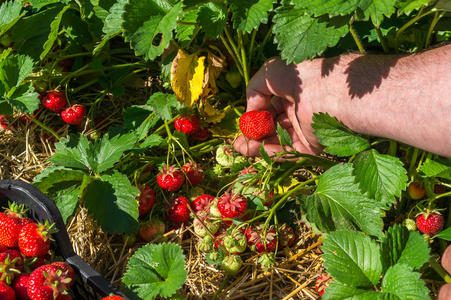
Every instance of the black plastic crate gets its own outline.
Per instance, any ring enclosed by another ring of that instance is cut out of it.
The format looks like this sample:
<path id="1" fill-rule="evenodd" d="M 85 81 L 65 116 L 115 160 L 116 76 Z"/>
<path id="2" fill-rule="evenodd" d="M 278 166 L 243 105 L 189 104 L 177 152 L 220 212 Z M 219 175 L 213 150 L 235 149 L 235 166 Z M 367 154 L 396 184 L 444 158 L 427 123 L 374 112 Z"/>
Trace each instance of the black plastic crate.
<path id="1" fill-rule="evenodd" d="M 75 253 L 61 215 L 54 202 L 33 186 L 22 181 L 14 180 L 0 180 L 0 207 L 7 207 L 9 202 L 15 202 L 19 204 L 24 204 L 28 209 L 28 216 L 36 221 L 43 222 L 47 220 L 51 223 L 54 223 L 59 232 L 52 234 L 56 245 L 55 254 L 62 257 L 64 261 L 72 266 L 77 275 L 77 280 L 71 288 L 74 298 L 78 300 L 97 300 L 109 295 L 112 293 L 121 296 L 125 299 L 129 299 L 99 273 Z"/>

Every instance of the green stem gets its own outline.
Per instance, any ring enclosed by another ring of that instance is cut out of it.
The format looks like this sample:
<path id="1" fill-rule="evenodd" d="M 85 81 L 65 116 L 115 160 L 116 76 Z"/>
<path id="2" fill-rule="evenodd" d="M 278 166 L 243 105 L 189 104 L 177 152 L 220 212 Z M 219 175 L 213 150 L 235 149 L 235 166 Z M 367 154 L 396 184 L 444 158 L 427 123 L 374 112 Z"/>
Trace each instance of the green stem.
<path id="1" fill-rule="evenodd" d="M 241 54 L 241 59 L 243 71 L 243 76 L 245 80 L 245 85 L 247 86 L 249 82 L 249 76 L 248 65 L 247 61 L 246 52 L 243 43 L 243 36 L 241 32 L 238 33 L 239 43 L 239 47 Z"/>
<path id="2" fill-rule="evenodd" d="M 385 38 L 384 38 L 380 29 L 380 27 L 376 26 L 375 25 L 375 29 L 380 41 L 382 47 L 384 51 L 384 53 L 388 53 L 389 51 L 388 46 L 387 46 Z"/>
<path id="3" fill-rule="evenodd" d="M 243 75 L 243 71 L 240 64 L 238 59 L 234 52 L 230 46 L 227 41 L 221 33 L 220 38 L 221 40 L 231 56 L 236 63 L 238 69 L 241 75 L 242 73 Z"/>
<path id="4" fill-rule="evenodd" d="M 409 179 L 413 174 L 415 167 L 419 152 L 419 150 L 418 148 L 414 148 L 414 153 L 413 151 L 412 158 L 410 164 L 408 173 Z"/>
<path id="5" fill-rule="evenodd" d="M 389 148 L 388 153 L 390 156 L 396 156 L 397 145 L 397 141 L 394 140 L 390 140 L 390 144 Z"/>
<path id="6" fill-rule="evenodd" d="M 50 128 L 44 124 L 42 123 L 32 116 L 28 114 L 26 115 L 34 122 L 42 128 L 46 130 L 52 134 L 58 141 L 61 141 L 60 137 Z"/>
<path id="7" fill-rule="evenodd" d="M 248 67 L 250 71 L 251 65 L 251 64 L 254 48 L 256 38 L 257 30 L 254 29 L 252 33 L 251 39 L 249 47 L 248 60 Z"/>
<path id="8" fill-rule="evenodd" d="M 446 283 L 451 283 L 451 277 L 444 269 L 436 260 L 435 257 L 432 256 L 429 260 L 429 262 L 431 266 Z"/>
<path id="9" fill-rule="evenodd" d="M 366 53 L 364 48 L 363 44 L 360 39 L 357 32 L 352 24 L 353 20 L 351 20 L 351 21 L 349 24 L 349 29 L 353 38 L 354 38 L 356 44 L 361 54 L 365 54 Z"/>
<path id="10" fill-rule="evenodd" d="M 168 137 L 168 143 L 172 138 L 172 134 L 167 121 L 165 119 L 164 122 L 164 126 L 166 130 Z"/>
<path id="11" fill-rule="evenodd" d="M 442 12 L 439 16 L 439 12 L 437 11 L 434 16 L 427 34 L 425 45 L 425 49 L 427 49 L 429 47 L 432 34 L 433 31 L 437 23 L 440 19 L 445 13 L 446 12 Z"/>
<path id="12" fill-rule="evenodd" d="M 70 89 L 70 92 L 75 94 L 84 89 L 88 87 L 93 85 L 98 82 L 98 79 L 94 79 L 76 88 L 74 88 Z"/>

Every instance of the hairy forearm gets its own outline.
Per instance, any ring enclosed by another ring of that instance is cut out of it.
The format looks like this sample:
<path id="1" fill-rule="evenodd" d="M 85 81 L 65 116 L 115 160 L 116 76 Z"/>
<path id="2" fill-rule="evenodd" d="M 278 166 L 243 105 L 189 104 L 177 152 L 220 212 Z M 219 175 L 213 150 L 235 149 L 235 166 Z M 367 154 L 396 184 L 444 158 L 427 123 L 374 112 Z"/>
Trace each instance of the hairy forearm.
<path id="1" fill-rule="evenodd" d="M 406 55 L 345 55 L 338 58 L 325 59 L 321 61 L 321 75 L 325 82 L 328 91 L 326 99 L 313 107 L 313 111 L 326 111 L 337 117 L 341 122 L 352 130 L 359 133 L 389 138 L 441 155 L 451 157 L 451 82 L 450 78 L 451 70 L 451 44 L 418 54 Z"/>

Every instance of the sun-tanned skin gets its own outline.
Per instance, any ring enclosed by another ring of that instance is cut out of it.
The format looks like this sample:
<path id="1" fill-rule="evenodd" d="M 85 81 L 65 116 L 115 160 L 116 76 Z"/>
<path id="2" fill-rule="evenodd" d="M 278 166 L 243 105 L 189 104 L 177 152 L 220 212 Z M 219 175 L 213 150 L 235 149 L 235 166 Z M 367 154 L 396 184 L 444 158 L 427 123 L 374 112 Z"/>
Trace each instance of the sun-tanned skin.
<path id="1" fill-rule="evenodd" d="M 335 117 L 346 126 L 356 132 L 369 135 L 390 138 L 441 155 L 451 157 L 451 82 L 448 77 L 451 66 L 451 45 L 446 45 L 419 54 L 403 55 L 369 55 L 349 54 L 331 58 L 322 58 L 288 65 L 279 58 L 269 59 L 251 80 L 247 88 L 247 110 L 269 110 L 273 115 L 274 119 L 290 132 L 296 149 L 300 152 L 314 154 L 320 153 L 322 148 L 313 134 L 311 125 L 313 113 L 326 112 Z M 261 141 L 246 141 L 241 135 L 234 144 L 236 151 L 253 156 L 258 156 Z M 281 147 L 274 131 L 273 135 L 264 139 L 267 152 L 272 153 L 280 151 Z"/>
<path id="2" fill-rule="evenodd" d="M 451 44 L 420 53 L 407 55 L 368 55 L 348 54 L 332 58 L 321 58 L 296 64 L 287 64 L 279 58 L 269 59 L 251 80 L 247 88 L 247 111 L 256 110 L 269 110 L 273 116 L 275 121 L 289 132 L 293 141 L 293 147 L 299 152 L 311 154 L 321 154 L 322 148 L 311 127 L 313 113 L 329 113 L 353 131 L 363 134 L 393 139 L 442 156 L 451 157 L 451 82 L 450 78 L 451 62 Z M 259 149 L 263 140 L 267 151 L 270 155 L 282 151 L 274 129 L 272 134 L 261 140 L 248 140 L 241 134 L 234 143 L 234 149 L 245 155 L 259 156 Z M 442 266 L 451 273 L 451 247 L 448 247 L 442 257 Z M 445 284 L 440 291 L 438 300 L 451 299 L 451 284 Z"/>

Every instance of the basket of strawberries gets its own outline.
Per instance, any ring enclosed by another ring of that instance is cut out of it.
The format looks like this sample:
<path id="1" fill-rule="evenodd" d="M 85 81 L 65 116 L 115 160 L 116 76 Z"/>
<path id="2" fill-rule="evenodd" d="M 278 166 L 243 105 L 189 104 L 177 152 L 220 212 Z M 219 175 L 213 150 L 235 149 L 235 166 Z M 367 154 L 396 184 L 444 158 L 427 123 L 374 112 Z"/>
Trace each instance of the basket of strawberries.
<path id="1" fill-rule="evenodd" d="M 55 204 L 36 188 L 22 181 L 10 180 L 0 180 L 0 206 L 2 210 L 0 214 L 0 299 L 78 299 L 82 300 L 101 299 L 114 295 L 127 299 L 120 291 L 74 252 L 71 242 L 61 215 Z"/>

